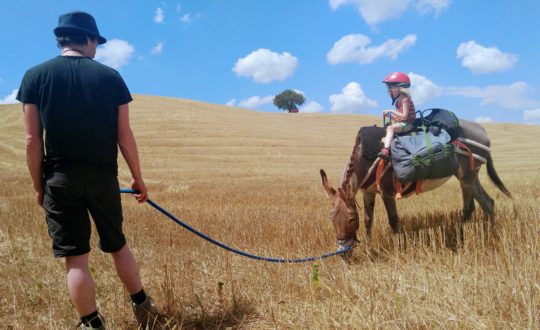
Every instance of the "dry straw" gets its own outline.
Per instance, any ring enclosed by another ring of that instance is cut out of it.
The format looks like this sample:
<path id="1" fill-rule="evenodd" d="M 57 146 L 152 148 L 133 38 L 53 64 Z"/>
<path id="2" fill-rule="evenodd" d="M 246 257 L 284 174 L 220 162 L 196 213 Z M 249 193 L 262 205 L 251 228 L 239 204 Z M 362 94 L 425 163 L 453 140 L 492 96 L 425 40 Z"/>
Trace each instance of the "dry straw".
<path id="1" fill-rule="evenodd" d="M 370 328 L 393 329 L 445 329 L 540 328 L 540 197 L 539 146 L 529 137 L 540 136 L 540 127 L 504 124 L 485 125 L 492 140 L 493 157 L 498 173 L 515 197 L 509 200 L 489 182 L 484 169 L 480 177 L 485 188 L 495 200 L 497 209 L 496 236 L 486 223 L 478 207 L 476 215 L 466 226 L 464 246 L 457 245 L 455 225 L 462 204 L 459 186 L 454 179 L 436 191 L 397 202 L 405 230 L 407 250 L 396 250 L 381 200 L 377 199 L 372 243 L 367 247 L 363 227 L 359 237 L 361 241 L 350 262 L 334 258 L 314 264 L 277 265 L 264 263 L 229 254 L 183 230 L 147 205 L 138 205 L 128 196 L 123 196 L 126 235 L 137 257 L 147 289 L 172 320 L 171 327 L 193 329 L 357 329 Z M 317 254 L 336 247 L 332 226 L 328 219 L 329 203 L 320 183 L 319 169 L 324 167 L 334 183 L 341 176 L 359 126 L 380 123 L 380 118 L 367 116 L 306 114 L 262 113 L 190 101 L 136 95 L 132 108 L 132 122 L 140 149 L 143 171 L 153 200 L 205 233 L 227 244 L 262 255 L 293 257 Z M 21 105 L 0 105 L 0 329 L 67 329 L 76 325 L 76 315 L 67 295 L 63 261 L 53 259 L 42 212 L 34 203 L 25 161 Z M 132 329 L 134 325 L 126 293 L 118 281 L 108 255 L 98 252 L 95 237 L 91 257 L 92 273 L 98 282 L 97 292 L 100 309 L 112 329 Z M 129 171 L 121 161 L 120 179 L 124 187 L 129 181 Z"/>

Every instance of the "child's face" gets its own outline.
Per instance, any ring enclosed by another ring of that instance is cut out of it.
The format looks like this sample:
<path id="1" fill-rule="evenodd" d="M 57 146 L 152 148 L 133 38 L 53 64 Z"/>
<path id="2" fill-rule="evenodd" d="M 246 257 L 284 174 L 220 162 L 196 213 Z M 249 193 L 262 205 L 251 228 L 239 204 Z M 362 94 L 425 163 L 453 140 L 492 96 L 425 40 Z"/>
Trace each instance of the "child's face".
<path id="1" fill-rule="evenodd" d="M 400 92 L 398 87 L 397 86 L 393 86 L 387 85 L 387 89 L 388 93 L 391 98 L 395 98 L 400 95 L 399 94 Z"/>

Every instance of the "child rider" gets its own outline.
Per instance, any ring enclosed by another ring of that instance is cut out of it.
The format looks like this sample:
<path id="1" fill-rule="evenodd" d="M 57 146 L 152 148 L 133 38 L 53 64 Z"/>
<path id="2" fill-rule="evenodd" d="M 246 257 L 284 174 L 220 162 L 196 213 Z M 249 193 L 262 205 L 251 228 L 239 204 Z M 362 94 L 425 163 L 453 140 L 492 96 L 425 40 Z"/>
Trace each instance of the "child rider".
<path id="1" fill-rule="evenodd" d="M 409 94 L 408 89 L 410 86 L 410 80 L 408 76 L 401 72 L 394 72 L 387 76 L 382 82 L 386 84 L 388 93 L 392 100 L 392 104 L 395 105 L 395 110 L 383 110 L 383 117 L 387 117 L 392 120 L 387 127 L 386 135 L 383 149 L 379 152 L 378 157 L 390 162 L 390 148 L 391 142 L 395 133 L 405 133 L 410 131 L 413 129 L 416 116 L 415 107 L 413 102 Z"/>

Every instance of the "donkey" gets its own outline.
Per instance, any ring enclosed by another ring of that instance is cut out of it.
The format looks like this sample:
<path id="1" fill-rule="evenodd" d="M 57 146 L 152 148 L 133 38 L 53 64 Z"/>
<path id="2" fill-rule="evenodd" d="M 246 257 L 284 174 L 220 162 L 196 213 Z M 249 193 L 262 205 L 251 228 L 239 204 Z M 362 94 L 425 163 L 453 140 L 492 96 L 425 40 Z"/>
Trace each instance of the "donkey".
<path id="1" fill-rule="evenodd" d="M 325 172 L 321 168 L 320 173 L 324 189 L 332 204 L 330 216 L 334 226 L 337 242 L 340 250 L 351 248 L 358 242 L 357 233 L 359 226 L 359 216 L 357 208 L 356 196 L 358 189 L 362 191 L 364 210 L 364 221 L 368 239 L 371 239 L 371 234 L 376 193 L 381 194 L 393 233 L 397 234 L 401 232 L 401 227 L 396 205 L 396 187 L 392 167 L 387 167 L 377 183 L 372 171 L 381 160 L 377 155 L 382 146 L 381 140 L 385 135 L 385 128 L 373 126 L 361 128 L 358 132 L 351 156 L 343 174 L 340 187 L 336 190 L 330 186 Z M 477 123 L 459 119 L 461 130 L 458 140 L 468 145 L 469 153 L 457 150 L 458 166 L 454 174 L 460 182 L 463 200 L 462 223 L 466 222 L 471 216 L 475 208 L 474 199 L 478 202 L 489 219 L 494 220 L 494 201 L 483 188 L 478 178 L 478 174 L 482 164 L 486 163 L 488 175 L 492 182 L 506 195 L 511 198 L 511 194 L 497 175 L 490 153 L 490 140 L 484 128 Z M 450 177 L 441 179 L 425 180 L 422 184 L 422 191 L 432 190 L 444 184 Z M 407 197 L 415 193 L 415 183 L 403 188 L 403 197 Z"/>

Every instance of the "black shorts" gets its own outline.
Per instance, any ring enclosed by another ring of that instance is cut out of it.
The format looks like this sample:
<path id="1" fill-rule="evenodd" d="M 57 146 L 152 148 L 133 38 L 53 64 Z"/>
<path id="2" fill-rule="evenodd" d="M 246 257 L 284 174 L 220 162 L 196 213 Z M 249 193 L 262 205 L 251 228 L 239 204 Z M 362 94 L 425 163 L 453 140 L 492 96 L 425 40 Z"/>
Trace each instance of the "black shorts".
<path id="1" fill-rule="evenodd" d="M 90 249 L 91 226 L 89 216 L 91 215 L 96 227 L 100 239 L 99 246 L 103 252 L 114 252 L 120 250 L 126 242 L 122 229 L 122 212 L 119 185 L 116 174 L 86 165 L 79 165 L 63 170 L 58 170 L 51 173 L 46 173 L 44 177 L 44 206 L 49 235 L 52 240 L 53 253 L 55 257 L 77 256 L 88 253 Z"/>

